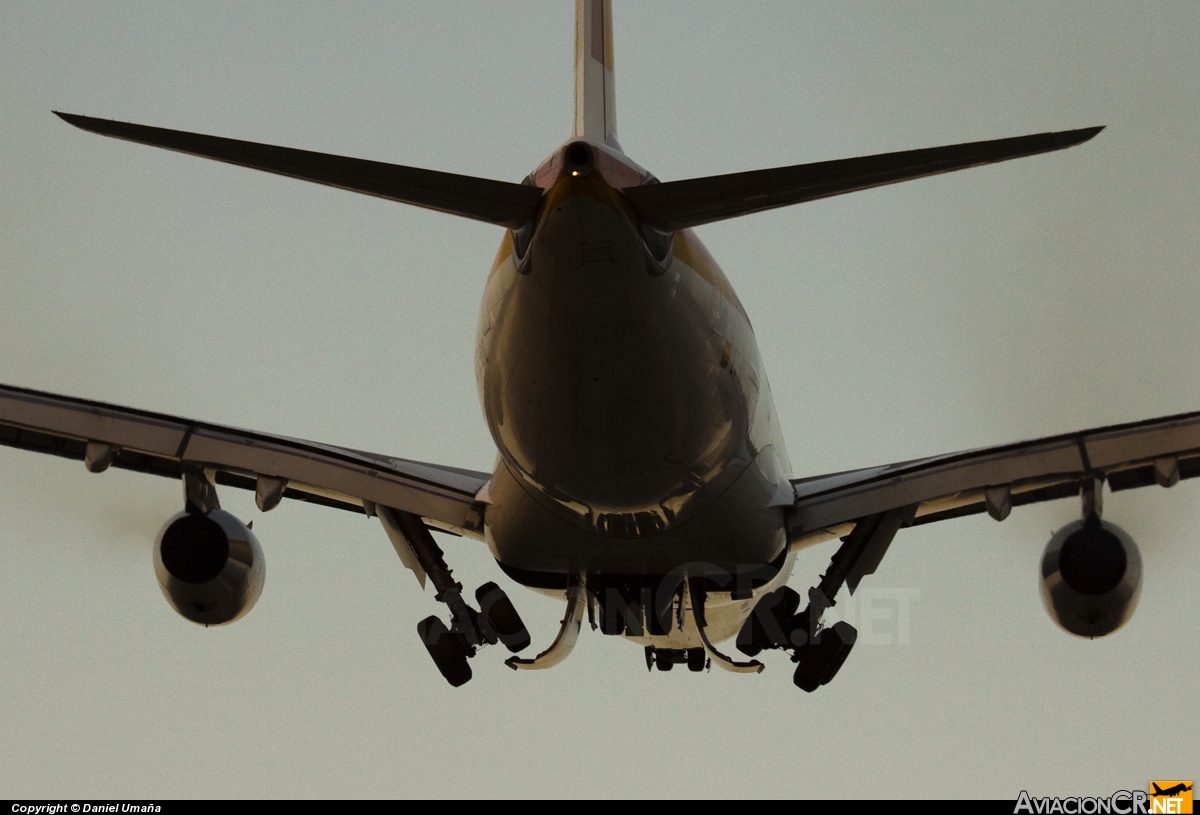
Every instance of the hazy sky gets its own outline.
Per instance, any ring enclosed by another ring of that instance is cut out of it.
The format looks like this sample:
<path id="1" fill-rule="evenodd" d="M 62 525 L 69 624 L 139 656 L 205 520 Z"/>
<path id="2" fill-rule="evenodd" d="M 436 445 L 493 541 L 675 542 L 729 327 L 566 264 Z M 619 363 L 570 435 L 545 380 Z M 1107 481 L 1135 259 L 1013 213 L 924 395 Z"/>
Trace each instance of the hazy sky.
<path id="1" fill-rule="evenodd" d="M 468 686 L 448 688 L 417 641 L 415 622 L 440 608 L 401 566 L 376 520 L 290 503 L 262 516 L 250 496 L 223 489 L 221 503 L 254 524 L 267 556 L 267 586 L 255 610 L 235 625 L 205 631 L 173 614 L 161 596 L 150 565 L 153 536 L 182 501 L 177 483 L 115 471 L 93 477 L 80 464 L 0 448 L 0 791 L 9 796 L 988 796 L 1102 794 L 1200 773 L 1194 728 L 1200 625 L 1200 483 L 1109 496 L 1105 514 L 1138 539 L 1146 566 L 1140 608 L 1124 630 L 1092 643 L 1062 634 L 1040 607 L 1036 566 L 1050 531 L 1078 516 L 1074 501 L 1017 510 L 1002 526 L 981 516 L 903 532 L 873 579 L 874 600 L 843 603 L 875 641 L 858 646 L 833 684 L 809 696 L 795 689 L 781 653 L 758 675 L 647 673 L 639 647 L 585 631 L 573 656 L 554 671 L 511 673 L 497 648 L 481 653 Z M 753 318 L 797 475 L 810 475 L 1200 408 L 1200 3 L 643 3 L 615 2 L 619 137 L 627 152 L 663 180 L 1102 124 L 1109 128 L 1082 148 L 738 219 L 700 229 Z M 53 109 L 517 181 L 568 136 L 572 118 L 573 3 L 0 4 L 0 382 L 481 470 L 495 455 L 476 399 L 472 365 L 476 309 L 501 230 L 487 225 L 82 133 L 52 117 Z M 542 648 L 554 635 L 562 605 L 507 582 L 480 543 L 443 542 L 462 582 L 505 584 Z M 803 554 L 791 585 L 802 592 L 825 569 L 832 545 Z M 898 592 L 910 597 L 906 645 L 900 638 Z"/>

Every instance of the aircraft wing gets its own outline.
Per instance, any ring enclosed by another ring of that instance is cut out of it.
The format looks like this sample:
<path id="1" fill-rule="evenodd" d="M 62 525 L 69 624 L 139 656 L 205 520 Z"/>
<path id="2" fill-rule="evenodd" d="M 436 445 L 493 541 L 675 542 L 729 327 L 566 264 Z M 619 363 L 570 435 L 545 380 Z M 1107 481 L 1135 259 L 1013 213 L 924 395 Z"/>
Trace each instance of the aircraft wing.
<path id="1" fill-rule="evenodd" d="M 474 496 L 490 478 L 490 474 L 373 454 L 340 447 L 270 435 L 102 403 L 0 385 L 0 445 L 83 460 L 93 472 L 112 467 L 180 479 L 186 466 L 215 471 L 215 483 L 255 491 L 261 483 L 276 486 L 273 504 L 281 496 L 372 515 L 376 504 L 420 515 L 431 526 L 475 538 L 482 537 L 482 511 Z"/>
<path id="2" fill-rule="evenodd" d="M 1200 476 L 1200 411 L 1166 417 L 852 471 L 792 480 L 797 499 L 789 519 L 789 537 L 794 543 L 845 535 L 857 520 L 888 511 L 915 508 L 912 526 L 984 512 L 1001 521 L 1013 507 L 1073 496 L 1094 479 L 1103 477 L 1112 492 L 1155 484 L 1171 487 L 1179 480 Z"/>

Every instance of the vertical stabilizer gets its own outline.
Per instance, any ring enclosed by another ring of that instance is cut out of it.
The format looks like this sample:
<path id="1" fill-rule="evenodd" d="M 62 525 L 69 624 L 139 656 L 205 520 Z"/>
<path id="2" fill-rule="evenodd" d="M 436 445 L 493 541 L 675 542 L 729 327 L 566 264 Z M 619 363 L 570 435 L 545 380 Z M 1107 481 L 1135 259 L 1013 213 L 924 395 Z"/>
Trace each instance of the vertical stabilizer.
<path id="1" fill-rule="evenodd" d="M 611 0 L 576 0 L 576 46 L 575 65 L 576 99 L 574 136 L 603 142 L 620 150 L 617 140 L 612 46 L 613 42 Z"/>

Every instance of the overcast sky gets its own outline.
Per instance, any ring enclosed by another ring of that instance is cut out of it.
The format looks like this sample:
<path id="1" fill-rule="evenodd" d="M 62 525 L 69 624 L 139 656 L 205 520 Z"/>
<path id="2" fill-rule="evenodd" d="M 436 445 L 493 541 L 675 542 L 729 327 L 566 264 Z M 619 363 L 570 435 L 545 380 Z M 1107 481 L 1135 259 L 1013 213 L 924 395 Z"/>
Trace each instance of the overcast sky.
<path id="1" fill-rule="evenodd" d="M 1141 605 L 1125 629 L 1092 643 L 1059 632 L 1040 607 L 1036 566 L 1051 531 L 1079 515 L 1075 501 L 1019 509 L 1000 526 L 983 515 L 903 532 L 861 596 L 839 604 L 867 635 L 832 684 L 809 696 L 793 687 L 787 657 L 768 653 L 762 675 L 647 673 L 639 647 L 585 630 L 573 656 L 553 671 L 511 673 L 497 648 L 481 653 L 468 686 L 448 688 L 419 644 L 414 624 L 440 608 L 399 563 L 376 520 L 291 502 L 263 516 L 249 495 L 223 490 L 222 505 L 254 523 L 268 560 L 266 589 L 254 611 L 233 626 L 204 630 L 173 614 L 161 596 L 150 564 L 153 536 L 183 500 L 176 483 L 0 448 L 0 786 L 8 796 L 988 796 L 1100 794 L 1198 774 L 1194 723 L 1200 626 L 1200 483 L 1109 496 L 1105 514 L 1138 540 L 1146 566 Z M 1073 150 L 765 213 L 700 229 L 753 319 L 797 475 L 811 475 L 1200 408 L 1200 5 L 1193 3 L 617 3 L 614 13 L 618 124 L 625 151 L 663 180 L 1103 124 L 1101 136 Z M 495 452 L 474 393 L 472 343 L 484 278 L 502 234 L 497 227 L 82 133 L 56 119 L 52 109 L 516 181 L 568 136 L 572 120 L 573 2 L 569 3 L 3 3 L 0 16 L 0 382 L 475 469 L 490 469 Z M 553 638 L 563 605 L 507 582 L 481 544 L 444 540 L 452 568 L 470 588 L 491 579 L 508 587 L 541 649 Z M 802 592 L 825 570 L 832 544 L 803 554 L 791 585 Z"/>

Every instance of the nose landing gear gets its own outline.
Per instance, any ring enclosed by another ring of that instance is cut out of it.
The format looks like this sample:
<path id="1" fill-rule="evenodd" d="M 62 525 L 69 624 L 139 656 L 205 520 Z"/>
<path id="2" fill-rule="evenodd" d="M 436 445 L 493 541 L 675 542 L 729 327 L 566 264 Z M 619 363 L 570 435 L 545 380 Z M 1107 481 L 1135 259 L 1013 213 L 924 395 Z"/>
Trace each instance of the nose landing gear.
<path id="1" fill-rule="evenodd" d="M 653 646 L 645 646 L 647 670 L 670 671 L 677 664 L 685 664 L 690 672 L 701 672 L 711 667 L 711 662 L 704 648 L 678 649 L 657 648 Z"/>

